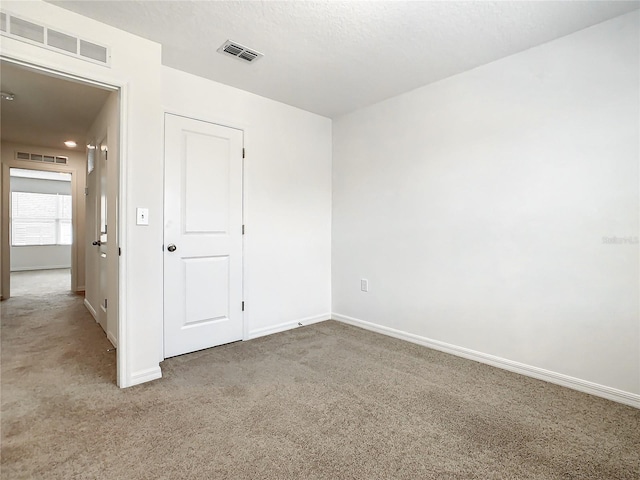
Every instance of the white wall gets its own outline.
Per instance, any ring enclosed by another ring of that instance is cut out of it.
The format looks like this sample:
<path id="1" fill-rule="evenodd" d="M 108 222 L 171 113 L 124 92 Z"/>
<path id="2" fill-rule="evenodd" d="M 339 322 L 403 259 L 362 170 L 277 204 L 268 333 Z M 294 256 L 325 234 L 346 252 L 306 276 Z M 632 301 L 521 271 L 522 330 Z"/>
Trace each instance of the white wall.
<path id="1" fill-rule="evenodd" d="M 331 120 L 278 102 L 163 66 L 162 83 L 164 105 L 169 112 L 243 129 L 246 152 L 244 176 L 244 222 L 246 226 L 244 241 L 244 267 L 245 337 L 250 338 L 294 327 L 300 322 L 304 324 L 329 318 L 331 307 L 330 291 L 331 165 Z"/>
<path id="2" fill-rule="evenodd" d="M 70 150 L 46 148 L 10 142 L 0 142 L 0 154 L 2 163 L 6 170 L 7 179 L 3 179 L 3 189 L 7 190 L 1 194 L 3 202 L 7 201 L 6 208 L 3 204 L 2 221 L 3 232 L 2 239 L 2 249 L 3 261 L 10 265 L 10 270 L 20 270 L 45 267 L 50 268 L 71 265 L 72 271 L 71 289 L 76 290 L 84 290 L 85 280 L 85 251 L 84 247 L 85 229 L 84 225 L 85 211 L 84 194 L 86 161 L 82 152 Z M 10 242 L 8 229 L 9 221 L 9 199 L 11 182 L 17 180 L 24 181 L 28 179 L 9 178 L 9 167 L 28 169 L 42 169 L 50 171 L 61 171 L 71 173 L 72 177 L 73 214 L 74 218 L 73 229 L 73 234 L 76 244 L 74 253 L 66 246 L 18 247 L 10 247 Z M 54 165 L 15 159 L 15 151 L 68 157 L 68 163 L 64 165 Z M 3 274 L 8 275 L 9 269 Z M 6 236 L 4 231 L 6 227 Z"/>
<path id="3" fill-rule="evenodd" d="M 110 47 L 111 65 L 107 67 L 51 51 L 6 37 L 0 38 L 2 54 L 11 58 L 124 88 L 123 105 L 126 121 L 122 126 L 122 145 L 121 160 L 124 167 L 121 173 L 120 218 L 122 255 L 120 259 L 121 276 L 120 289 L 118 355 L 118 380 L 120 386 L 127 386 L 158 378 L 161 374 L 159 363 L 162 326 L 162 227 L 161 221 L 163 198 L 162 153 L 162 112 L 160 90 L 161 49 L 160 45 L 41 1 L 23 2 L 6 0 L 1 3 L 4 10 Z M 139 227 L 135 225 L 135 206 L 149 207 L 151 221 L 149 226 Z M 6 240 L 2 233 L 3 247 Z"/>
<path id="4" fill-rule="evenodd" d="M 635 12 L 375 105 L 336 120 L 333 129 L 333 309 L 337 318 L 509 367 L 592 391 L 640 406 L 639 250 L 638 245 L 639 193 L 639 15 Z M 632 244 L 604 244 L 603 237 L 631 237 Z M 370 293 L 360 292 L 360 278 L 370 280 Z"/>
<path id="5" fill-rule="evenodd" d="M 67 268 L 71 268 L 71 249 L 69 245 L 45 245 L 41 246 L 20 246 L 11 248 L 11 263 L 10 267 L 11 271 L 25 271 L 51 269 Z"/>

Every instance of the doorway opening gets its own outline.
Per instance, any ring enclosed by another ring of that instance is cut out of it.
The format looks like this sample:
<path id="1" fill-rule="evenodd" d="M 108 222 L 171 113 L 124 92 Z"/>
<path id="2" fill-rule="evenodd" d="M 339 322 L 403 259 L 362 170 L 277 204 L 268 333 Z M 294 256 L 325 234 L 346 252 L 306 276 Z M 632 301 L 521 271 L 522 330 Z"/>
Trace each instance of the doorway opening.
<path id="1" fill-rule="evenodd" d="M 15 296 L 65 295 L 83 304 L 104 331 L 113 348 L 109 349 L 113 355 L 118 342 L 118 293 L 119 289 L 118 220 L 120 129 L 120 89 L 9 60 L 3 58 L 0 63 L 2 91 L 11 93 L 12 100 L 2 100 L 0 145 L 2 162 L 0 192 L 2 203 L 0 230 L 0 290 L 3 301 Z M 109 168 L 99 165 L 99 159 L 106 159 L 109 151 Z M 93 248 L 95 241 L 101 241 L 102 249 Z M 109 243 L 106 239 L 107 225 L 109 229 Z M 33 302 L 44 306 L 48 302 Z"/>
<path id="2" fill-rule="evenodd" d="M 73 218 L 72 173 L 15 168 L 10 168 L 10 244 L 11 296 L 30 294 L 39 295 L 60 292 L 69 292 L 71 288 L 71 255 L 73 235 Z"/>

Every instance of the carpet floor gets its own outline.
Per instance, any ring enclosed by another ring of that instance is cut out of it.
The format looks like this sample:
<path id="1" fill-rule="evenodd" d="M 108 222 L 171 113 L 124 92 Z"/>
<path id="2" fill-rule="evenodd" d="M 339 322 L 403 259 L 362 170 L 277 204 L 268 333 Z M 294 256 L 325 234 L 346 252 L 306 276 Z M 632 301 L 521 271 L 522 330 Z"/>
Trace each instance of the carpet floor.
<path id="1" fill-rule="evenodd" d="M 115 386 L 115 357 L 103 332 L 85 309 L 80 296 L 63 293 L 16 297 L 2 302 L 1 347 L 1 479 L 478 479 L 640 479 L 640 410 L 331 321 L 245 342 L 240 342 L 166 360 L 162 365 L 163 379 L 123 390 Z"/>

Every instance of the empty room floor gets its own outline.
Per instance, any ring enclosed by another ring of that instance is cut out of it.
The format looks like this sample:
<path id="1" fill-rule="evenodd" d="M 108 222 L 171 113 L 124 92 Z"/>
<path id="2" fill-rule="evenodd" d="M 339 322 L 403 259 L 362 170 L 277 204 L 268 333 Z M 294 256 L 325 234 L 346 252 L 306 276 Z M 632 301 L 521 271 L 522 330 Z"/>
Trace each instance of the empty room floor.
<path id="1" fill-rule="evenodd" d="M 181 479 L 608 479 L 636 479 L 640 477 L 640 410 L 332 321 L 169 359 L 162 363 L 163 379 L 122 390 L 115 386 L 115 355 L 104 333 L 82 305 L 82 297 L 64 292 L 42 296 L 18 296 L 2 302 L 2 450 L 1 469 L 2 479 Z"/>
<path id="2" fill-rule="evenodd" d="M 45 295 L 59 293 L 67 293 L 70 291 L 71 277 L 71 271 L 68 269 L 56 269 L 42 270 L 11 272 L 11 296 L 38 295 Z"/>

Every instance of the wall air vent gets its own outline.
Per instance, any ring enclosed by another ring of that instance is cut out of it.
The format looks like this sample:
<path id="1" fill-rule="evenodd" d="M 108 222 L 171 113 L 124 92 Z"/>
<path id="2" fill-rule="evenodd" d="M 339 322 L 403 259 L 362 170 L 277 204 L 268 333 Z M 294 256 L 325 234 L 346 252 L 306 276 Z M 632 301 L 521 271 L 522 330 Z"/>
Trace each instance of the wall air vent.
<path id="1" fill-rule="evenodd" d="M 251 49 L 231 40 L 227 40 L 222 46 L 218 48 L 217 52 L 222 53 L 220 54 L 231 56 L 241 60 L 242 61 L 248 63 L 253 63 L 259 59 L 264 56 L 263 54 Z"/>
<path id="2" fill-rule="evenodd" d="M 0 14 L 0 34 L 12 38 L 91 62 L 108 66 L 110 62 L 109 48 L 105 46 L 79 38 L 71 34 L 59 31 L 14 15 L 3 10 Z"/>
<path id="3" fill-rule="evenodd" d="M 21 160 L 34 161 L 44 163 L 57 164 L 61 164 L 66 165 L 68 162 L 68 157 L 64 156 L 47 155 L 16 151 L 15 156 L 16 160 Z"/>

